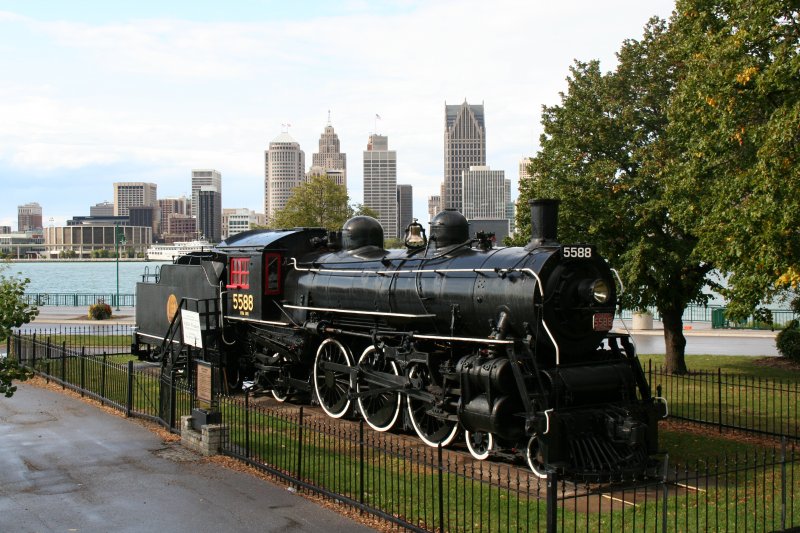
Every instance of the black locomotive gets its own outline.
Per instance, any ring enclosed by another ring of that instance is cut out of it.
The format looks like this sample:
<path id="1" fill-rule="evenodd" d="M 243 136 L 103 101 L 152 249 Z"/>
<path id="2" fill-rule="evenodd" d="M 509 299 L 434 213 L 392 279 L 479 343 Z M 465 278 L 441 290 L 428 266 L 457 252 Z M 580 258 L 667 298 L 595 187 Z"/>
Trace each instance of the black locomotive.
<path id="1" fill-rule="evenodd" d="M 279 402 L 292 396 L 317 402 L 330 417 L 359 415 L 378 432 L 401 426 L 414 431 L 428 446 L 449 445 L 462 430 L 472 456 L 483 460 L 491 454 L 523 457 L 538 476 L 553 468 L 573 476 L 599 477 L 645 468 L 658 448 L 657 422 L 665 413 L 665 403 L 653 397 L 629 337 L 611 332 L 617 297 L 613 272 L 590 244 L 562 245 L 557 240 L 557 200 L 531 201 L 533 237 L 525 247 L 494 247 L 490 234 L 470 238 L 468 221 L 457 211 L 444 210 L 432 220 L 429 239 L 418 223 L 408 227 L 405 250 L 383 250 L 383 228 L 371 217 L 353 217 L 336 233 L 322 229 L 254 230 L 230 237 L 209 252 L 189 254 L 161 267 L 159 282 L 137 285 L 137 330 L 134 346 L 142 357 L 161 358 L 165 376 L 201 358 L 221 369 L 230 387 L 246 382 L 255 391 L 270 391 Z M 199 313 L 203 350 L 188 347 L 189 342 L 181 338 L 181 308 Z"/>

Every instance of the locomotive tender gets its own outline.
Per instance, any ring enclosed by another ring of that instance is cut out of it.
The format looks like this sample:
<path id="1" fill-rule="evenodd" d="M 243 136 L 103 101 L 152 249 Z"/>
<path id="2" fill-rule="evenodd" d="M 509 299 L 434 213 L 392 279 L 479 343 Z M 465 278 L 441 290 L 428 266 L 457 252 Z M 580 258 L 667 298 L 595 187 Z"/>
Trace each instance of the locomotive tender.
<path id="1" fill-rule="evenodd" d="M 666 403 L 653 397 L 629 336 L 611 332 L 617 297 L 613 272 L 591 244 L 563 245 L 557 241 L 557 200 L 531 201 L 533 236 L 527 246 L 495 248 L 489 235 L 470 238 L 468 221 L 454 209 L 441 212 L 431 221 L 430 240 L 417 222 L 408 227 L 405 250 L 384 250 L 381 224 L 368 216 L 349 219 L 338 233 L 322 229 L 254 230 L 232 236 L 209 252 L 192 253 L 162 267 L 158 283 L 138 283 L 136 348 L 143 357 L 161 358 L 165 374 L 201 358 L 223 370 L 228 383 L 238 387 L 243 380 L 283 401 L 292 396 L 317 402 L 330 418 L 358 414 L 377 432 L 404 426 L 430 446 L 449 445 L 461 431 L 474 458 L 484 459 L 491 455 L 522 457 L 539 477 L 553 468 L 572 476 L 598 477 L 645 468 L 658 450 L 657 421 L 665 414 Z M 181 308 L 197 310 L 204 320 L 202 352 L 185 347 L 179 336 Z"/>

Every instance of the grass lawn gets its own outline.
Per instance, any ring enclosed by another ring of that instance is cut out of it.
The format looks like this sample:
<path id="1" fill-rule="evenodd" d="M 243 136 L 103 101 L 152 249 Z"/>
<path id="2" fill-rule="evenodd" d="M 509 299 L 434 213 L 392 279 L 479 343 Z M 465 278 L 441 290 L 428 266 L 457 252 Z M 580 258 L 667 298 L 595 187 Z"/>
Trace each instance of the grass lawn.
<path id="1" fill-rule="evenodd" d="M 781 357 L 726 356 L 706 355 L 687 355 L 685 358 L 687 366 L 690 372 L 716 372 L 719 367 L 724 373 L 754 377 L 787 380 L 800 383 L 800 363 L 793 363 L 788 359 Z M 664 365 L 664 355 L 645 355 L 638 355 L 643 367 L 647 371 L 649 362 L 652 361 L 653 367 Z"/>

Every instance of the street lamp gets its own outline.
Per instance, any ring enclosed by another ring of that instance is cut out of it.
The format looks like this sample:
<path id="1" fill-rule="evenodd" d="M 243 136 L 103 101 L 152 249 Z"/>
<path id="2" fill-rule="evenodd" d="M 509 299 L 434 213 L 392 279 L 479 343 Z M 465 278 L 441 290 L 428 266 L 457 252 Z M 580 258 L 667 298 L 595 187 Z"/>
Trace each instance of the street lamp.
<path id="1" fill-rule="evenodd" d="M 115 225 L 115 244 L 116 266 L 116 311 L 119 311 L 119 244 L 126 244 L 126 239 L 124 233 L 124 229 L 120 227 L 118 221 Z"/>

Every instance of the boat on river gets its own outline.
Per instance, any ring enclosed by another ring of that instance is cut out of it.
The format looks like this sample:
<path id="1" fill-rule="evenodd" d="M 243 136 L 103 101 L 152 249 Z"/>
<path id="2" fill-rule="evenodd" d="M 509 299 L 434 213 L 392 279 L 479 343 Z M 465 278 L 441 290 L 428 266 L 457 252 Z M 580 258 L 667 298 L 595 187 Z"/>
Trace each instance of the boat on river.
<path id="1" fill-rule="evenodd" d="M 181 241 L 168 244 L 154 244 L 146 250 L 146 256 L 147 260 L 152 261 L 173 261 L 178 257 L 193 252 L 209 251 L 214 245 L 206 240 L 194 240 L 192 241 Z"/>

